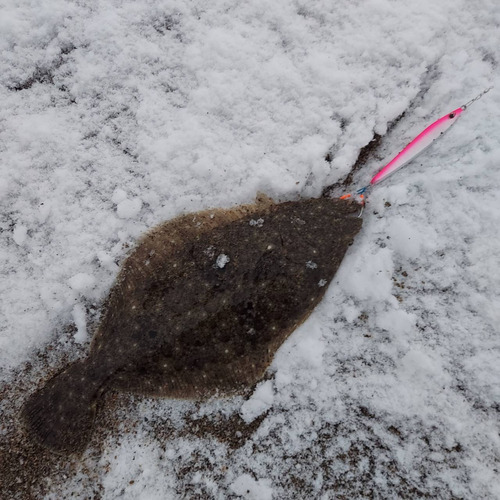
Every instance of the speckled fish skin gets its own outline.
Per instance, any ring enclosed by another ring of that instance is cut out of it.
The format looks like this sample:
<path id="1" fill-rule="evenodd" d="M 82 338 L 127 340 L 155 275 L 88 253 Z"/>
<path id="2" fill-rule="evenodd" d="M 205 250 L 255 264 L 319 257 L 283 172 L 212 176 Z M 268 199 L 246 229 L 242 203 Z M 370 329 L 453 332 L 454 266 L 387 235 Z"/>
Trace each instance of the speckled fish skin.
<path id="1" fill-rule="evenodd" d="M 88 358 L 72 365 L 50 381 L 30 398 L 25 406 L 24 415 L 28 430 L 40 443 L 58 453 L 82 452 L 90 439 L 97 401 L 105 390 L 114 389 L 161 397 L 203 399 L 216 395 L 230 394 L 251 386 L 261 379 L 276 351 L 293 330 L 305 320 L 324 295 L 346 252 L 362 225 L 357 204 L 336 199 L 320 198 L 274 204 L 269 200 L 225 210 L 210 210 L 180 217 L 162 224 L 145 235 L 125 262 L 107 301 L 100 326 L 93 340 Z"/>

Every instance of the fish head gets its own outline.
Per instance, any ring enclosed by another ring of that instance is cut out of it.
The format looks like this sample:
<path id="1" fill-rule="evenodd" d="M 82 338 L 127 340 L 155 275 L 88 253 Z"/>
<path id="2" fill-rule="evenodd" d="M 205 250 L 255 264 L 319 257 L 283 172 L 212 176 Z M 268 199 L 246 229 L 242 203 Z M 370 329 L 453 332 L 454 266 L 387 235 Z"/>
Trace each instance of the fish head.
<path id="1" fill-rule="evenodd" d="M 353 242 L 354 238 L 360 230 L 362 226 L 362 220 L 361 215 L 363 206 L 355 200 L 344 200 L 337 198 L 320 199 L 317 203 L 318 211 L 317 221 L 322 227 L 323 239 L 332 243 L 336 242 L 349 245 Z"/>
<path id="2" fill-rule="evenodd" d="M 289 231 L 281 231 L 289 257 L 302 261 L 311 268 L 320 261 L 324 264 L 334 261 L 340 263 L 345 252 L 362 226 L 362 220 L 359 216 L 362 206 L 355 201 L 326 198 L 303 200 L 290 206 L 289 223 Z"/>

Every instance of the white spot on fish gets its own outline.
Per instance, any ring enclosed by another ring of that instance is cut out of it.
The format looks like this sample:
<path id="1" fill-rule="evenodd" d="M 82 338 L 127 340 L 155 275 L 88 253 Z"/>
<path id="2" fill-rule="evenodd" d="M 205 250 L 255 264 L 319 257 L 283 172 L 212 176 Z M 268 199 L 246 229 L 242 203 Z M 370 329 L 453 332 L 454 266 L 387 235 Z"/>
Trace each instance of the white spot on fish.
<path id="1" fill-rule="evenodd" d="M 310 269 L 316 269 L 318 267 L 317 264 L 312 261 L 308 261 L 307 263 L 306 261 L 306 267 Z"/>
<path id="2" fill-rule="evenodd" d="M 209 246 L 208 248 L 204 250 L 204 253 L 211 258 L 214 257 L 215 253 L 215 247 L 213 246 Z"/>
<path id="3" fill-rule="evenodd" d="M 328 282 L 324 279 L 322 279 L 318 282 L 318 286 L 320 287 L 324 287 L 327 283 Z"/>

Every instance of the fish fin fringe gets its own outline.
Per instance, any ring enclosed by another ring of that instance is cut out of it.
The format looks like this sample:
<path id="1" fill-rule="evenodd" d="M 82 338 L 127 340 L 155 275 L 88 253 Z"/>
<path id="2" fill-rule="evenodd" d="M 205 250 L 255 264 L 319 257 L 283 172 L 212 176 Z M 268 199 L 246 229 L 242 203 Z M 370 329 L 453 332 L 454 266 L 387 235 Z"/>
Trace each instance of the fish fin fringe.
<path id="1" fill-rule="evenodd" d="M 85 362 L 76 362 L 48 381 L 46 385 L 29 397 L 22 411 L 22 416 L 28 434 L 44 447 L 56 453 L 64 455 L 77 454 L 85 449 L 91 437 L 96 411 L 97 396 L 99 389 L 94 381 L 87 379 L 87 367 Z"/>

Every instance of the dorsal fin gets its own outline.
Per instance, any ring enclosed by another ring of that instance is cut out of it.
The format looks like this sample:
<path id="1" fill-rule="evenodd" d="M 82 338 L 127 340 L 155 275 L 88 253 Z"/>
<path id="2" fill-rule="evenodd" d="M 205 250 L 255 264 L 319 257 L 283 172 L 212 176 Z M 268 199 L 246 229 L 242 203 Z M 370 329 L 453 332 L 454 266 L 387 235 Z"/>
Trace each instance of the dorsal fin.
<path id="1" fill-rule="evenodd" d="M 265 208 L 275 204 L 275 201 L 263 192 L 259 191 L 256 195 L 255 203 L 260 207 L 258 208 Z"/>

